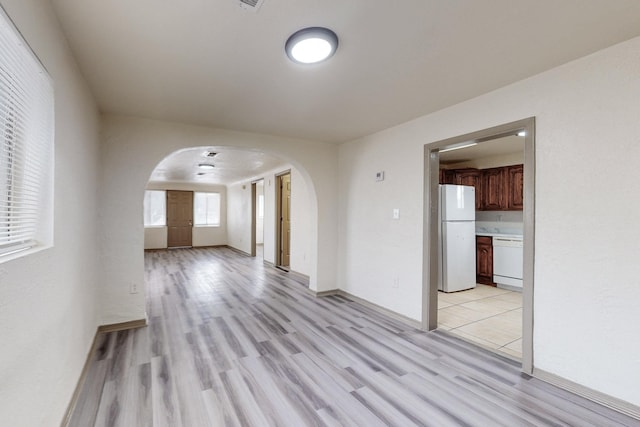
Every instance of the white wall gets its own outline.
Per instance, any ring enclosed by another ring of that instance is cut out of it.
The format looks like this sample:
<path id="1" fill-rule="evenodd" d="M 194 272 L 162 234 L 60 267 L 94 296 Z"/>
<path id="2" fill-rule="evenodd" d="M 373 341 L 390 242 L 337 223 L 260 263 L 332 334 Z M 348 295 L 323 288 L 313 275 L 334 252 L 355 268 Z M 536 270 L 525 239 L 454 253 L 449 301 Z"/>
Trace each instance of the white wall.
<path id="1" fill-rule="evenodd" d="M 488 94 L 342 146 L 339 153 L 340 223 L 339 286 L 351 293 L 415 319 L 420 317 L 421 286 L 423 193 L 423 146 L 428 143 L 532 116 L 536 116 L 536 198 L 534 320 L 534 359 L 535 367 L 640 406 L 638 387 L 640 383 L 640 324 L 637 313 L 640 300 L 640 226 L 640 189 L 637 185 L 640 151 L 640 37 L 629 41 Z M 386 181 L 379 183 L 374 182 L 374 173 L 380 170 L 386 170 Z M 402 209 L 400 221 L 390 220 L 393 207 Z M 394 274 L 400 277 L 400 287 L 394 290 L 391 285 Z"/>
<path id="2" fill-rule="evenodd" d="M 222 185 L 210 185 L 195 183 L 176 183 L 150 182 L 145 189 L 150 190 L 174 190 L 185 191 L 216 192 L 220 194 L 220 226 L 194 226 L 192 230 L 192 244 L 194 247 L 215 246 L 227 245 L 226 204 L 226 186 Z M 168 247 L 167 240 L 167 227 L 144 227 L 144 249 L 164 249 Z"/>
<path id="3" fill-rule="evenodd" d="M 152 227 L 144 227 L 144 249 L 166 249 L 168 246 L 168 231 L 166 226 L 156 226 Z"/>
<path id="4" fill-rule="evenodd" d="M 291 168 L 291 231 L 290 254 L 290 270 L 309 276 L 310 270 L 310 265 L 308 256 L 310 248 L 310 236 L 311 232 L 310 213 L 311 207 L 310 196 L 303 179 L 300 173 L 295 168 Z"/>
<path id="5" fill-rule="evenodd" d="M 264 226 L 263 230 L 264 234 L 264 251 L 263 255 L 265 261 L 275 264 L 275 246 L 277 229 L 276 224 L 276 189 L 277 181 L 275 176 L 275 172 L 272 172 L 264 175 L 264 189 L 265 203 Z M 283 169 L 276 171 L 279 172 L 287 168 L 283 168 Z"/>
<path id="6" fill-rule="evenodd" d="M 248 180 L 247 182 L 238 183 L 228 186 L 228 198 L 227 209 L 228 233 L 227 237 L 229 246 L 249 254 L 251 253 L 251 184 Z"/>
<path id="7" fill-rule="evenodd" d="M 0 264 L 0 424 L 10 426 L 51 426 L 60 424 L 77 382 L 98 324 L 96 298 L 98 283 L 101 277 L 97 269 L 99 243 L 97 238 L 99 149 L 99 119 L 96 106 L 78 70 L 48 2 L 36 0 L 0 0 L 2 5 L 50 73 L 55 90 L 55 144 L 54 247 L 34 254 Z"/>
<path id="8" fill-rule="evenodd" d="M 260 245 L 264 243 L 264 217 L 260 217 L 257 207 L 256 208 L 256 244 Z M 259 196 L 263 195 L 263 204 L 264 202 L 264 184 L 263 180 L 256 183 L 256 204 Z M 263 205 L 263 212 L 264 210 L 264 203 Z"/>
<path id="9" fill-rule="evenodd" d="M 251 183 L 259 179 L 264 179 L 265 210 L 264 219 L 264 260 L 271 263 L 275 263 L 275 252 L 277 223 L 276 218 L 276 175 L 287 170 L 291 170 L 291 227 L 290 270 L 309 276 L 311 272 L 311 263 L 309 257 L 313 228 L 311 223 L 312 211 L 311 195 L 308 189 L 302 174 L 292 165 L 287 164 L 277 169 L 228 187 L 228 233 L 229 245 L 250 254 L 251 222 Z"/>

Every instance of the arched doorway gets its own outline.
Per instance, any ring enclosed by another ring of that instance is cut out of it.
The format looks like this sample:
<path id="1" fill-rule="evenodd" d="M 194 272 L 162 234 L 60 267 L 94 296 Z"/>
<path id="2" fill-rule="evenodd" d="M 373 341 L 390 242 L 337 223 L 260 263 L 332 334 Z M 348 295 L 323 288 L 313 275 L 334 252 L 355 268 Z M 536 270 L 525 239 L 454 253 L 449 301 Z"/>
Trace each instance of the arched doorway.
<path id="1" fill-rule="evenodd" d="M 181 149 L 197 147 L 227 147 L 231 149 L 257 150 L 282 157 L 298 170 L 309 191 L 310 216 L 309 268 L 309 288 L 315 292 L 326 292 L 336 288 L 337 242 L 337 150 L 334 145 L 272 136 L 230 131 L 129 117 L 104 115 L 102 120 L 103 159 L 101 194 L 103 201 L 100 216 L 100 235 L 104 243 L 101 249 L 104 280 L 102 288 L 102 322 L 106 324 L 145 318 L 145 301 L 143 293 L 133 294 L 129 292 L 132 283 L 141 284 L 144 279 L 144 258 L 143 195 L 153 170 L 166 156 Z"/>
<path id="2" fill-rule="evenodd" d="M 263 246 L 262 255 L 265 262 L 306 276 L 310 273 L 308 256 L 311 238 L 311 228 L 308 220 L 312 215 L 308 187 L 300 170 L 282 158 L 256 150 L 243 150 L 217 146 L 184 148 L 167 155 L 154 169 L 145 190 L 145 241 L 144 248 L 148 250 L 182 247 L 200 247 L 227 246 L 251 256 L 256 255 L 256 239 Z M 258 221 L 260 225 L 260 239 L 256 238 Z M 186 228 L 188 232 L 182 232 L 180 228 Z M 176 235 L 180 237 L 176 245 Z"/>

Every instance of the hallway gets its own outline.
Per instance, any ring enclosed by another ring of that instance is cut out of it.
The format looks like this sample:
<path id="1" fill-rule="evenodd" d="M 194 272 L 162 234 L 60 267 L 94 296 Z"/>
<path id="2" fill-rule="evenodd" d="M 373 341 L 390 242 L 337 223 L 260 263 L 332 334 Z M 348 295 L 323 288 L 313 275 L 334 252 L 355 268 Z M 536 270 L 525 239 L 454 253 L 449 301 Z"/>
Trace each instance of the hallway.
<path id="1" fill-rule="evenodd" d="M 211 248 L 145 252 L 148 327 L 100 335 L 70 425 L 77 426 L 382 426 L 419 426 L 610 425 L 640 425 L 637 421 L 520 373 L 517 364 L 442 333 L 425 333 L 388 318 L 341 296 L 314 298 L 295 277 L 264 265 L 261 258 L 250 258 L 227 248 Z"/>

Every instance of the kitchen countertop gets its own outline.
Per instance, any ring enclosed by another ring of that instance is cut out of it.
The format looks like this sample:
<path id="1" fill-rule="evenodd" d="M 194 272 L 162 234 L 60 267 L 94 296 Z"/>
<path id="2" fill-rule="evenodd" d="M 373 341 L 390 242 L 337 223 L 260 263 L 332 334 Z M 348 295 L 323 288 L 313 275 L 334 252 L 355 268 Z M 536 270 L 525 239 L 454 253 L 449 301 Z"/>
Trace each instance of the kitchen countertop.
<path id="1" fill-rule="evenodd" d="M 522 239 L 524 235 L 520 234 L 516 234 L 510 233 L 512 234 L 505 233 L 486 231 L 476 231 L 476 236 L 500 237 L 507 238 L 518 238 Z"/>
<path id="2" fill-rule="evenodd" d="M 498 222 L 478 222 L 476 224 L 476 236 L 502 237 L 507 238 L 523 238 L 522 224 L 518 223 Z"/>

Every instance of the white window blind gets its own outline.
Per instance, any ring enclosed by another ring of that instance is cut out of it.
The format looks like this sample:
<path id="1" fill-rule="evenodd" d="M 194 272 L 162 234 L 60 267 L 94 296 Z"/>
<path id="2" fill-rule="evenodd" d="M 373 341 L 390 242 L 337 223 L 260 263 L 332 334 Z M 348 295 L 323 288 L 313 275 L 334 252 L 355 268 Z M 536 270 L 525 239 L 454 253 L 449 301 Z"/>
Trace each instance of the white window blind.
<path id="1" fill-rule="evenodd" d="M 165 226 L 166 224 L 166 192 L 161 190 L 146 190 L 144 198 L 144 227 Z"/>
<path id="2" fill-rule="evenodd" d="M 4 11 L 0 7 L 0 255 L 45 243 L 51 243 L 52 229 L 52 198 L 54 118 L 53 88 L 49 76 Z"/>
<path id="3" fill-rule="evenodd" d="M 195 225 L 199 225 L 220 226 L 220 193 L 196 192 L 194 194 L 194 219 Z"/>

